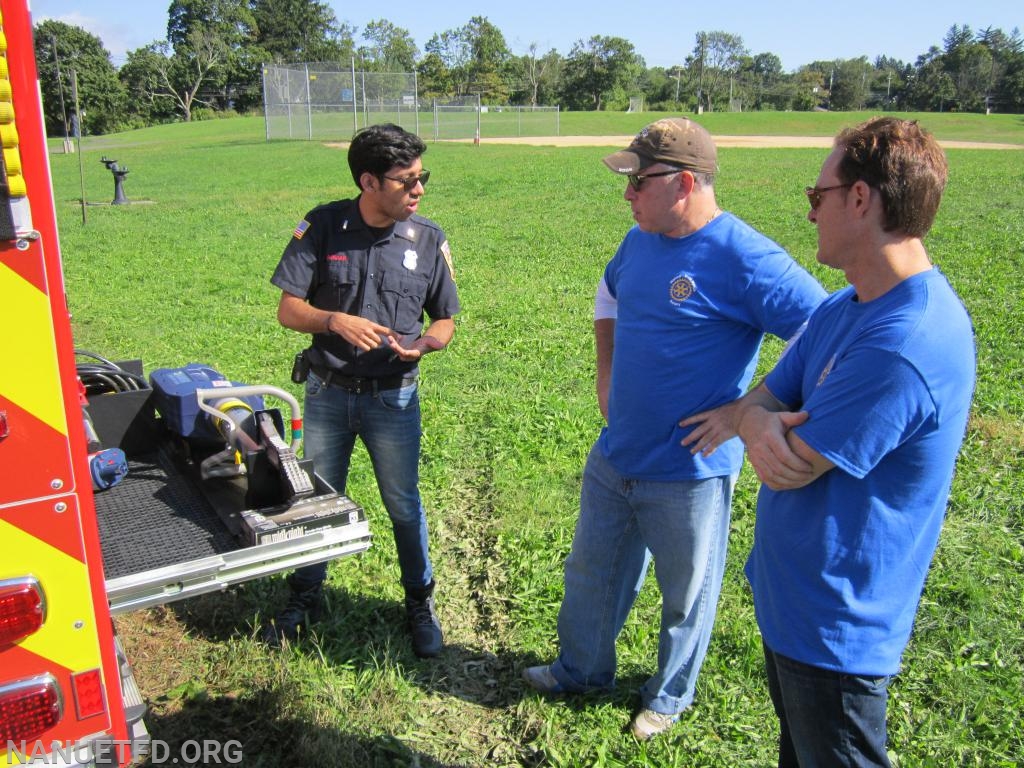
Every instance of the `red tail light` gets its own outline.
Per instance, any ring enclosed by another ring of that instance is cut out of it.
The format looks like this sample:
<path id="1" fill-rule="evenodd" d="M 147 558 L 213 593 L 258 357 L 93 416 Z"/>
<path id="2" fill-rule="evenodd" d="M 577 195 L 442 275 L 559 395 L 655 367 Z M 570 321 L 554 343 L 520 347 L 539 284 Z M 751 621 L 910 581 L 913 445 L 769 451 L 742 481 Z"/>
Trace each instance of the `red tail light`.
<path id="1" fill-rule="evenodd" d="M 27 577 L 13 580 L 0 580 L 0 649 L 15 643 L 39 630 L 45 619 L 45 603 L 41 587 L 34 578 Z"/>
<path id="2" fill-rule="evenodd" d="M 0 686 L 0 745 L 16 742 L 31 741 L 36 739 L 47 730 L 57 724 L 61 718 L 63 707 L 58 687 L 56 682 L 49 674 Z"/>

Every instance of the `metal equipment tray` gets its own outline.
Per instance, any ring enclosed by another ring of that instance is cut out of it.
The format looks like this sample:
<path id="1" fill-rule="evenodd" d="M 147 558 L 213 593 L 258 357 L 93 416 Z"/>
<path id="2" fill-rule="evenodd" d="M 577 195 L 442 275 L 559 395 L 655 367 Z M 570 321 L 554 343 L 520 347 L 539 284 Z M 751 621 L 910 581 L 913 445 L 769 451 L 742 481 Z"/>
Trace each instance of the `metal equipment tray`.
<path id="1" fill-rule="evenodd" d="M 178 461 L 166 444 L 151 453 L 132 457 L 128 474 L 119 484 L 95 495 L 109 602 L 112 614 L 158 605 L 204 593 L 222 590 L 232 585 L 304 565 L 365 551 L 370 546 L 371 536 L 363 509 L 342 494 L 337 493 L 317 477 L 316 496 L 301 501 L 302 509 L 245 510 L 227 481 L 216 482 L 202 481 Z"/>

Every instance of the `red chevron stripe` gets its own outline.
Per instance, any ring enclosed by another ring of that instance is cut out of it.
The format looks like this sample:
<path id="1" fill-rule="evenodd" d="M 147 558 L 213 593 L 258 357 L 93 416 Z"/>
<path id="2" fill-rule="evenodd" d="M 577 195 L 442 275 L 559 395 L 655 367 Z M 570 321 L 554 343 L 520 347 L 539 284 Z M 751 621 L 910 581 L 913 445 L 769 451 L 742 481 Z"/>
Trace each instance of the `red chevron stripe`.
<path id="1" fill-rule="evenodd" d="M 9 433 L 6 438 L 0 439 L 0 466 L 4 466 L 4 482 L 0 484 L 0 504 L 12 504 L 26 500 L 70 494 L 76 491 L 71 481 L 70 456 L 66 438 L 24 409 L 0 395 L 0 411 L 6 411 Z M 35 537 L 39 538 L 78 560 L 84 560 L 82 540 L 77 518 L 77 510 L 55 511 L 56 500 L 45 500 L 6 508 L 3 512 L 4 519 Z M 58 489 L 54 487 L 55 479 L 63 483 Z"/>
<path id="2" fill-rule="evenodd" d="M 42 292 L 47 293 L 47 285 L 42 247 L 38 242 L 32 244 L 28 251 L 20 251 L 8 243 L 0 243 L 0 261 L 13 271 Z"/>

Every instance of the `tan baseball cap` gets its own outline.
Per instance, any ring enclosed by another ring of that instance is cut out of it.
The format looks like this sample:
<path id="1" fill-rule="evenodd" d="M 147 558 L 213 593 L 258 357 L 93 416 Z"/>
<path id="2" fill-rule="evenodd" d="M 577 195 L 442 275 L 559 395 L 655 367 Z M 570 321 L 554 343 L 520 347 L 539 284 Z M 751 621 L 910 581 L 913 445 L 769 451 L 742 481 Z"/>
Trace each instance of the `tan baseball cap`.
<path id="1" fill-rule="evenodd" d="M 716 145 L 706 129 L 686 117 L 660 119 L 642 129 L 627 148 L 603 158 L 603 162 L 616 174 L 635 174 L 653 164 L 662 163 L 698 172 L 713 174 L 718 172 Z"/>

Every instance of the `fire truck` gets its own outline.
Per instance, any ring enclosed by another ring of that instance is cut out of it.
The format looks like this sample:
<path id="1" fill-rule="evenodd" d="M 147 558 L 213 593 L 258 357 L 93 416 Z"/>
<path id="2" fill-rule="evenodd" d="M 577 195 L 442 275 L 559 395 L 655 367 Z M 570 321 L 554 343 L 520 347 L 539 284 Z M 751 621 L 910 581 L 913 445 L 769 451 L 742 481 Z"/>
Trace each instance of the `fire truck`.
<path id="1" fill-rule="evenodd" d="M 0 336 L 5 360 L 0 373 L 0 764 L 128 765 L 145 756 L 150 745 L 145 725 L 145 704 L 116 634 L 115 615 L 219 590 L 288 569 L 364 551 L 372 540 L 362 508 L 326 484 L 300 454 L 301 418 L 297 403 L 285 389 L 234 382 L 201 362 L 151 372 L 147 379 L 138 360 L 110 363 L 117 372 L 98 376 L 105 381 L 132 381 L 134 385 L 90 392 L 74 342 L 65 291 L 46 136 L 27 0 L 0 0 L 0 138 L 3 147 L 0 186 Z M 273 402 L 283 403 L 290 411 L 287 421 Z"/>

